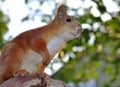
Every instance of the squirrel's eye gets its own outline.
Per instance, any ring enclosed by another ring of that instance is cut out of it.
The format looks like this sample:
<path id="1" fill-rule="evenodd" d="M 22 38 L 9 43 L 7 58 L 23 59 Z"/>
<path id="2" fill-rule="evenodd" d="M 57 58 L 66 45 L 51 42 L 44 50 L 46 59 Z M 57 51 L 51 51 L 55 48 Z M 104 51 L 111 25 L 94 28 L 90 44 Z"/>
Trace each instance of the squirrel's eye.
<path id="1" fill-rule="evenodd" d="M 67 17 L 66 22 L 71 22 L 71 20 L 72 19 L 68 18 Z"/>

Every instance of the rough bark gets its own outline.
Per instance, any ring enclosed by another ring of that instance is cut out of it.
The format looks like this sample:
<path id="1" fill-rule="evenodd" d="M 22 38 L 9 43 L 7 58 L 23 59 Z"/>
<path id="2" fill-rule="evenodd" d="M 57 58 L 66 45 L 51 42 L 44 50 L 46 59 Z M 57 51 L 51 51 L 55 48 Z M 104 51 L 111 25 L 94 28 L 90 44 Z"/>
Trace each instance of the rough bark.
<path id="1" fill-rule="evenodd" d="M 21 76 L 11 78 L 3 83 L 3 84 L 0 85 L 0 87 L 70 87 L 66 85 L 63 81 L 50 79 L 50 86 L 47 86 L 47 84 L 42 76 L 34 75 L 34 76 L 20 77 Z"/>

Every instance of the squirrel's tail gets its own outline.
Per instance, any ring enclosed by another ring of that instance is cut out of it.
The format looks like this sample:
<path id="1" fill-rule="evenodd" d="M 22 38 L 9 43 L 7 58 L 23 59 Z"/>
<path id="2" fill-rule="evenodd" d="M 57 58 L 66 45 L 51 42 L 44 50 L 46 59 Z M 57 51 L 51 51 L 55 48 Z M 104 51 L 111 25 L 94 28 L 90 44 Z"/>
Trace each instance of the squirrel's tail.
<path id="1" fill-rule="evenodd" d="M 1 65 L 0 68 L 0 83 L 1 85 L 4 81 L 3 76 L 3 71 Z"/>
<path id="2" fill-rule="evenodd" d="M 0 85 L 4 82 L 3 75 L 4 70 L 3 65 L 1 62 L 1 53 L 0 55 Z"/>

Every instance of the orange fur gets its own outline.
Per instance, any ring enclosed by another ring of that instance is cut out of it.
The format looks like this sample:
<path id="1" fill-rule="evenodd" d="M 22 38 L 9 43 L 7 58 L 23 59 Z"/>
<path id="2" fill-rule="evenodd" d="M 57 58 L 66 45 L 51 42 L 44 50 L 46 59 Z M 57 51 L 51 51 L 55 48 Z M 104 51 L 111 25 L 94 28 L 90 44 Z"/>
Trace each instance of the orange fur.
<path id="1" fill-rule="evenodd" d="M 45 26 L 30 30 L 22 33 L 16 37 L 7 44 L 4 47 L 1 53 L 0 60 L 0 80 L 1 82 L 6 80 L 13 76 L 14 73 L 21 71 L 23 71 L 22 73 L 23 75 L 24 69 L 27 71 L 26 69 L 32 73 L 34 72 L 38 72 L 43 73 L 45 68 L 50 62 L 54 55 L 61 49 L 62 49 L 62 46 L 65 42 L 74 38 L 78 35 L 79 36 L 80 31 L 81 33 L 81 27 L 77 20 L 76 19 L 72 17 L 67 15 L 66 12 L 67 7 L 65 5 L 61 5 L 58 9 L 58 11 L 53 21 L 49 24 Z M 41 60 L 39 58 L 40 56 Z M 67 20 L 68 18 L 68 22 Z"/>

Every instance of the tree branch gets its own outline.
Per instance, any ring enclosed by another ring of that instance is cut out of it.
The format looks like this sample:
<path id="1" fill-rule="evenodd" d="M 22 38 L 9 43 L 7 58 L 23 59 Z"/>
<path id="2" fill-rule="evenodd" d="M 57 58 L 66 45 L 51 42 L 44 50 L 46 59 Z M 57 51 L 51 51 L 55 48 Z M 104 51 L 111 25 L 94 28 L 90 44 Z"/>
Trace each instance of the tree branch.
<path id="1" fill-rule="evenodd" d="M 33 75 L 35 76 L 19 77 L 21 76 L 11 78 L 3 83 L 3 84 L 0 85 L 0 87 L 48 87 L 46 82 L 45 81 L 43 77 L 39 75 L 40 76 L 36 75 Z M 66 85 L 63 81 L 50 79 L 50 86 L 49 87 L 70 87 Z"/>

